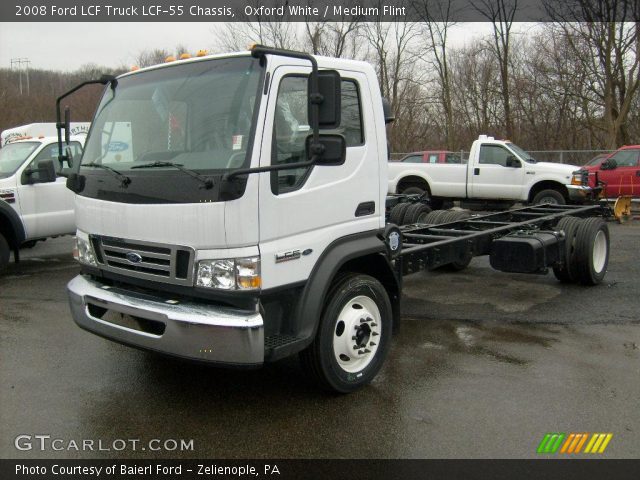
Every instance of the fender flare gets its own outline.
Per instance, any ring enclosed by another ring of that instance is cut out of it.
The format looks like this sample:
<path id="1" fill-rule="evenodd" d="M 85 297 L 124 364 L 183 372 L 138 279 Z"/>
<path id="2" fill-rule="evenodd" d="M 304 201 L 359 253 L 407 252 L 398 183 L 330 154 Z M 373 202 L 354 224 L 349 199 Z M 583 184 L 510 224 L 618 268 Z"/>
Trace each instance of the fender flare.
<path id="1" fill-rule="evenodd" d="M 297 309 L 294 328 L 299 338 L 305 339 L 303 342 L 305 346 L 311 343 L 318 327 L 326 296 L 331 285 L 333 279 L 343 265 L 348 261 L 369 255 L 376 254 L 386 255 L 386 246 L 380 237 L 381 231 L 374 230 L 340 238 L 331 243 L 318 259 L 311 273 L 303 291 Z"/>
<path id="2" fill-rule="evenodd" d="M 20 245 L 25 241 L 26 237 L 24 226 L 19 216 L 13 208 L 6 202 L 3 199 L 0 203 L 0 220 L 6 221 L 9 226 L 10 231 L 13 233 L 13 238 L 7 238 L 7 240 L 14 251 L 14 252 L 18 250 Z M 0 231 L 5 231 L 5 228 L 0 228 Z"/>
<path id="3" fill-rule="evenodd" d="M 554 176 L 547 176 L 543 177 L 536 178 L 534 182 L 530 183 L 527 187 L 526 194 L 522 200 L 528 201 L 532 201 L 532 192 L 536 186 L 542 183 L 553 183 L 557 184 L 566 190 L 567 190 L 567 183 L 563 183 L 564 181 L 569 182 L 571 180 L 561 180 Z"/>

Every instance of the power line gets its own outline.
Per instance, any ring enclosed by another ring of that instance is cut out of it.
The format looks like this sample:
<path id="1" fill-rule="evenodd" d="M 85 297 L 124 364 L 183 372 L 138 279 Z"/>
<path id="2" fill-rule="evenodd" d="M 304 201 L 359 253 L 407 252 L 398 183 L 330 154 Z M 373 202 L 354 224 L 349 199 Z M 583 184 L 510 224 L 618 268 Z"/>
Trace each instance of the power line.
<path id="1" fill-rule="evenodd" d="M 11 70 L 18 70 L 19 74 L 19 87 L 20 95 L 24 94 L 23 93 L 23 75 L 25 78 L 26 82 L 26 94 L 29 95 L 30 93 L 29 71 L 30 63 L 30 59 L 22 57 L 24 58 L 11 58 Z"/>

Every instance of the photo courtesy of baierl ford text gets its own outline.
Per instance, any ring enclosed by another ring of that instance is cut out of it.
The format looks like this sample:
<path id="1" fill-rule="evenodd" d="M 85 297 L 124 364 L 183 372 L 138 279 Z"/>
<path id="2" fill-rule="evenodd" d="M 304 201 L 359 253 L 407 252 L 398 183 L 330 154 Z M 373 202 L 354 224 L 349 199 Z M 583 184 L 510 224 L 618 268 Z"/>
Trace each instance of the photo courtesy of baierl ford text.
<path id="1" fill-rule="evenodd" d="M 634 0 L 31 0 L 0 3 L 0 480 L 168 480 L 262 478 L 319 480 L 582 479 L 636 479 L 640 466 L 640 250 L 640 9 Z"/>

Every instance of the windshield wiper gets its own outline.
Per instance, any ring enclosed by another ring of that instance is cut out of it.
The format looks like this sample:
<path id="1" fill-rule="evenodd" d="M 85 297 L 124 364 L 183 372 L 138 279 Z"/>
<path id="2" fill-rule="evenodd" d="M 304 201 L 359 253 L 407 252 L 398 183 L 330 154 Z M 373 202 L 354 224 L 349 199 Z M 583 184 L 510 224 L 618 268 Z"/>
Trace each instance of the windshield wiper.
<path id="1" fill-rule="evenodd" d="M 157 161 L 149 164 L 138 165 L 131 167 L 131 169 L 148 168 L 172 167 L 177 169 L 200 181 L 204 186 L 199 188 L 211 189 L 214 184 L 212 180 L 200 174 L 189 169 L 183 167 L 183 165 L 171 162 L 161 161 Z"/>
<path id="2" fill-rule="evenodd" d="M 100 168 L 112 173 L 115 177 L 119 179 L 123 188 L 125 188 L 131 183 L 131 179 L 127 176 L 109 166 L 94 162 L 90 162 L 92 163 L 81 164 L 81 167 Z"/>

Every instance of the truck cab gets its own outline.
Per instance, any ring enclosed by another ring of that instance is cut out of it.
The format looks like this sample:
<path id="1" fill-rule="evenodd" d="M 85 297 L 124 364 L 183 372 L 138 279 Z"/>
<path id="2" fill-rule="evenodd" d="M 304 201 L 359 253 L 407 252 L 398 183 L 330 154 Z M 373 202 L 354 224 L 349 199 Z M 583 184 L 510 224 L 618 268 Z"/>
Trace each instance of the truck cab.
<path id="1" fill-rule="evenodd" d="M 374 69 L 368 63 L 312 56 L 319 70 L 339 73 L 330 101 L 337 107 L 339 126 L 320 125 L 321 138 L 342 138 L 335 161 L 278 170 L 307 162 L 313 135 L 309 94 L 313 62 L 306 58 L 270 53 L 256 55 L 254 51 L 182 60 L 121 75 L 105 91 L 88 136 L 84 155 L 69 183 L 75 192 L 78 251 L 83 273 L 68 285 L 73 318 L 81 327 L 113 340 L 173 355 L 217 364 L 254 366 L 311 348 L 331 282 L 352 260 L 358 262 L 360 274 L 374 273 L 387 279 L 384 287 L 376 280 L 376 288 L 397 301 L 398 285 L 388 262 L 382 254 L 387 250 L 380 234 L 385 226 L 386 170 L 385 116 Z M 373 375 L 379 357 L 369 365 L 351 347 L 357 329 L 363 341 L 381 328 L 359 326 L 359 318 L 376 318 L 392 304 L 378 293 L 378 300 L 366 297 L 347 308 L 349 328 L 340 362 L 350 365 L 336 376 L 324 375 L 338 390 L 346 390 Z M 385 349 L 390 327 L 385 324 L 378 346 Z M 370 286 L 371 278 L 356 278 L 358 285 Z M 321 366 L 333 372 L 335 364 Z"/>
<path id="2" fill-rule="evenodd" d="M 59 235 L 73 234 L 75 230 L 74 205 L 73 194 L 65 186 L 65 178 L 61 176 L 61 167 L 58 161 L 58 150 L 57 137 L 21 137 L 3 146 L 0 150 L 0 271 L 5 268 L 9 260 L 10 252 L 14 251 L 14 258 L 19 259 L 19 247 L 33 245 L 36 241 Z M 80 159 L 84 142 L 84 136 L 72 136 L 69 145 L 69 150 L 75 158 Z"/>

